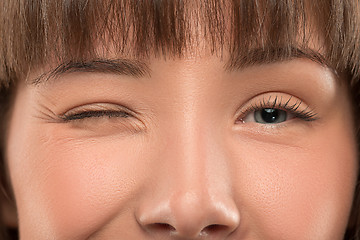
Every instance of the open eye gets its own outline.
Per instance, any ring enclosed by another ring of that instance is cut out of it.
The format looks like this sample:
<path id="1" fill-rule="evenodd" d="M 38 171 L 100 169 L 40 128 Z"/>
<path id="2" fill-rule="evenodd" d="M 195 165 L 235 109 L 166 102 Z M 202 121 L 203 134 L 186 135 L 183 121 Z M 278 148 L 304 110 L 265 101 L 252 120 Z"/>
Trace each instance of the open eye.
<path id="1" fill-rule="evenodd" d="M 313 121 L 317 119 L 316 113 L 312 110 L 304 103 L 300 100 L 295 98 L 296 97 L 289 96 L 285 98 L 286 95 L 282 94 L 280 97 L 276 96 L 274 97 L 271 95 L 265 95 L 260 98 L 258 97 L 252 100 L 242 113 L 242 115 L 238 121 L 242 123 L 249 123 L 251 122 L 261 124 L 279 124 L 296 118 L 305 121 Z"/>
<path id="2" fill-rule="evenodd" d="M 249 122 L 254 122 L 264 124 L 276 124 L 284 122 L 293 118 L 294 118 L 294 115 L 284 110 L 273 108 L 261 108 L 263 109 L 256 110 L 249 113 L 242 120 L 244 123 Z"/>

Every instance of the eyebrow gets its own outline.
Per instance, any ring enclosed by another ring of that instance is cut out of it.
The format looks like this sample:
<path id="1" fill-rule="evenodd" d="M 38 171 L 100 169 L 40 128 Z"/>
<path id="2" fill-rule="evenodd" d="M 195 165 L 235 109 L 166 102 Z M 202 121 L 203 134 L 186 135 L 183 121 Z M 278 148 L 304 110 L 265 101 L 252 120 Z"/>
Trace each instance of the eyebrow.
<path id="1" fill-rule="evenodd" d="M 60 77 L 65 74 L 72 73 L 80 72 L 89 73 L 101 73 L 121 75 L 130 76 L 136 78 L 140 78 L 146 76 L 150 76 L 150 69 L 146 63 L 138 60 L 128 59 L 96 59 L 88 61 L 70 61 L 59 65 L 52 70 L 43 74 L 31 81 L 31 84 L 38 85 Z"/>
<path id="2" fill-rule="evenodd" d="M 146 62 L 133 59 L 107 59 L 96 59 L 88 61 L 70 61 L 59 65 L 52 70 L 43 74 L 31 81 L 31 84 L 38 85 L 60 77 L 65 74 L 78 72 L 91 73 L 101 73 L 121 75 L 130 76 L 136 78 L 140 78 L 146 76 L 151 76 L 151 71 Z M 247 54 L 238 55 L 234 54 L 224 66 L 225 70 L 230 72 L 233 71 L 237 71 L 248 67 L 286 61 L 296 59 L 307 59 L 332 69 L 331 64 L 327 62 L 325 57 L 317 51 L 308 48 L 302 49 L 295 47 L 291 47 L 289 48 L 260 48 L 250 49 Z"/>
<path id="3" fill-rule="evenodd" d="M 260 48 L 250 49 L 247 54 L 234 54 L 225 65 L 225 69 L 228 71 L 235 71 L 243 69 L 248 67 L 268 64 L 287 61 L 297 59 L 308 59 L 323 66 L 333 69 L 332 65 L 326 59 L 321 53 L 310 48 L 300 48 L 292 46 L 288 48 Z"/>

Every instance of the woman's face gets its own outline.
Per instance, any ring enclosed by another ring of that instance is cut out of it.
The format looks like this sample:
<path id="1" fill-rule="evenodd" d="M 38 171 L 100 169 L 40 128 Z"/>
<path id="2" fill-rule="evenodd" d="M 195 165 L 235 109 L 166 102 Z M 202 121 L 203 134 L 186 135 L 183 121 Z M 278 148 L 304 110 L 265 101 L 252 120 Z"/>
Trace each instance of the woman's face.
<path id="1" fill-rule="evenodd" d="M 327 68 L 306 58 L 248 66 L 231 70 L 225 67 L 226 59 L 204 54 L 175 59 L 154 58 L 143 63 L 131 59 L 95 61 L 82 65 L 70 64 L 48 78 L 43 78 L 35 83 L 30 82 L 46 70 L 31 73 L 28 82 L 19 83 L 10 121 L 7 144 L 7 159 L 18 210 L 21 239 L 263 239 L 342 239 L 350 212 L 357 173 L 357 155 L 351 109 L 345 84 Z"/>

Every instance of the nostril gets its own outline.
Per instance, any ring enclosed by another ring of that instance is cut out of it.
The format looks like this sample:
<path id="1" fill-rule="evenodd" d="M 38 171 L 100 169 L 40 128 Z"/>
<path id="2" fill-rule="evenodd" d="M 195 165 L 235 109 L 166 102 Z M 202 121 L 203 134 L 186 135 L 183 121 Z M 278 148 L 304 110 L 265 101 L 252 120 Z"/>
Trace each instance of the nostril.
<path id="1" fill-rule="evenodd" d="M 164 223 L 152 223 L 154 224 L 149 224 L 146 226 L 147 230 L 151 231 L 152 232 L 172 232 L 177 230 L 172 226 L 172 225 Z"/>
<path id="2" fill-rule="evenodd" d="M 223 225 L 215 224 L 211 224 L 213 225 L 210 225 L 204 228 L 205 231 L 213 232 L 225 230 L 227 229 L 227 227 Z"/>
<path id="3" fill-rule="evenodd" d="M 201 232 L 202 237 L 203 236 L 210 235 L 215 235 L 222 232 L 227 232 L 229 229 L 229 227 L 224 225 L 216 224 L 206 226 Z"/>

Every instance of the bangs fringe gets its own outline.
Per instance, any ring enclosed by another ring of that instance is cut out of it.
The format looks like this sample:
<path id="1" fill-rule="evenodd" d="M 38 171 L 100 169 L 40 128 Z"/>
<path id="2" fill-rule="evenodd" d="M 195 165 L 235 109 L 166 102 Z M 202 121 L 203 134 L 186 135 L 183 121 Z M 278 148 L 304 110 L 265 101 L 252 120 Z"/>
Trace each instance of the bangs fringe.
<path id="1" fill-rule="evenodd" d="M 0 78 L 5 85 L 27 74 L 32 67 L 43 65 L 51 60 L 58 62 L 100 57 L 99 47 L 105 52 L 115 51 L 120 56 L 124 55 L 139 58 L 146 58 L 150 56 L 181 57 L 188 53 L 199 51 L 200 41 L 205 41 L 207 49 L 213 54 L 221 54 L 224 50 L 230 53 L 229 67 L 239 59 L 249 59 L 250 49 L 261 48 L 269 53 L 261 56 L 265 63 L 275 50 L 279 48 L 278 57 L 286 59 L 292 55 L 293 47 L 296 46 L 301 49 L 307 49 L 310 41 L 319 37 L 324 45 L 314 51 L 324 51 L 326 60 L 338 71 L 349 71 L 354 79 L 359 77 L 360 49 L 360 16 L 359 1 L 341 0 L 324 0 L 310 1 L 284 0 L 278 1 L 256 0 L 247 1 L 241 0 L 204 0 L 200 1 L 182 0 L 121 0 L 117 1 L 61 0 L 2 0 L 0 4 Z"/>

